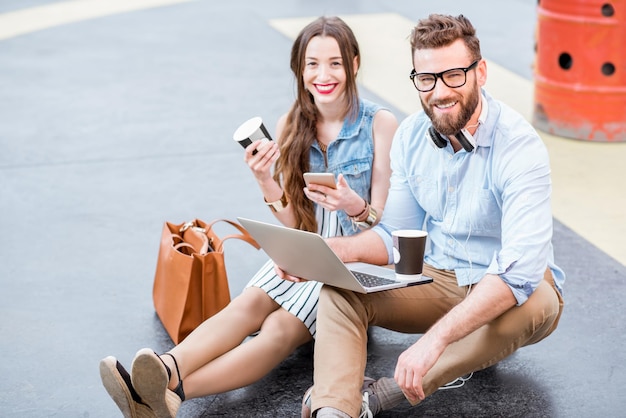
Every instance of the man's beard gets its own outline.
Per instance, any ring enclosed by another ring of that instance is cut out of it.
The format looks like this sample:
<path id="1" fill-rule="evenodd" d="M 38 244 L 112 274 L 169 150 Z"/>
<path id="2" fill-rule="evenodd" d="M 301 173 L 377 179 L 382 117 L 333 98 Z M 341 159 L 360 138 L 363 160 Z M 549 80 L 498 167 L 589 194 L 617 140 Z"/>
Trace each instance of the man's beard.
<path id="1" fill-rule="evenodd" d="M 479 89 L 477 85 L 474 86 L 465 100 L 459 97 L 458 102 L 461 108 L 457 115 L 448 114 L 436 116 L 433 107 L 437 104 L 443 104 L 451 101 L 448 99 L 437 101 L 432 101 L 427 105 L 420 96 L 421 103 L 424 110 L 427 115 L 431 120 L 432 124 L 436 131 L 443 135 L 450 136 L 454 135 L 460 131 L 466 126 L 477 107 L 480 97 Z"/>

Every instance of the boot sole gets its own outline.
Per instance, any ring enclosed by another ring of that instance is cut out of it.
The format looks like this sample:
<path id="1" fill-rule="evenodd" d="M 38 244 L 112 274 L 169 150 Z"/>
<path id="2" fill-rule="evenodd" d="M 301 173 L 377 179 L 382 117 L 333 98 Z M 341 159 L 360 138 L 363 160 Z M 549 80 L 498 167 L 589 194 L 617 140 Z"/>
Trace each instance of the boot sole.
<path id="1" fill-rule="evenodd" d="M 157 355 L 151 349 L 142 349 L 137 354 L 132 364 L 131 379 L 135 390 L 146 404 L 147 403 L 155 414 L 157 418 L 175 418 L 176 412 L 172 413 L 168 407 L 167 398 L 167 386 L 169 382 L 167 372 L 163 364 Z"/>
<path id="2" fill-rule="evenodd" d="M 154 415 L 147 406 L 136 403 L 132 398 L 132 396 L 124 380 L 117 369 L 117 360 L 113 357 L 109 356 L 100 361 L 99 369 L 102 383 L 108 393 L 120 410 L 125 418 L 154 418 Z"/>

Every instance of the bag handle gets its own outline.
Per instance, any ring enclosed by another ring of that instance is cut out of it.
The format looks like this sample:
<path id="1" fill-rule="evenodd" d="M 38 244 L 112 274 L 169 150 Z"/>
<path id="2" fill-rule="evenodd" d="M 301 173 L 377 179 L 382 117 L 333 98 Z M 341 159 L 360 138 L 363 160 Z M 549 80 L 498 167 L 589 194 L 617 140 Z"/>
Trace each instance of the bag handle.
<path id="1" fill-rule="evenodd" d="M 197 252 L 196 248 L 191 244 L 185 241 L 181 235 L 172 233 L 171 236 L 173 249 L 176 251 L 186 255 L 191 256 L 192 254 Z"/>
<path id="2" fill-rule="evenodd" d="M 175 250 L 183 254 L 190 256 L 194 253 L 196 253 L 196 250 L 194 246 L 190 244 L 185 242 L 180 243 L 173 246 L 174 250 Z M 183 248 L 188 248 L 192 251 L 189 252 L 187 251 L 183 251 Z"/>
<path id="3" fill-rule="evenodd" d="M 221 238 L 221 242 L 218 248 L 214 248 L 214 251 L 221 253 L 224 242 L 229 239 L 234 238 L 240 239 L 248 243 L 257 249 L 260 249 L 260 246 L 243 226 L 233 221 L 226 219 L 216 219 L 207 224 L 206 229 L 211 230 L 214 225 L 218 222 L 225 222 L 229 224 L 239 230 L 242 234 L 230 234 L 225 236 Z"/>

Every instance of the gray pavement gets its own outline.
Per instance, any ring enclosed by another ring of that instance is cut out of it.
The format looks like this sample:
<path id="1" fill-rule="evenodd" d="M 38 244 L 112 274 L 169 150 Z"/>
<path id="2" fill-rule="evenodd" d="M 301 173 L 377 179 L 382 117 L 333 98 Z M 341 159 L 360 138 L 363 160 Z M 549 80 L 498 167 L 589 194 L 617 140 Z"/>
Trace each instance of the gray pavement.
<path id="1" fill-rule="evenodd" d="M 115 417 L 120 413 L 99 383 L 98 360 L 112 354 L 128 365 L 141 346 L 165 352 L 172 344 L 154 313 L 150 293 L 163 221 L 245 217 L 273 221 L 243 160 L 241 148 L 231 140 L 233 130 L 248 117 L 260 114 L 271 128 L 293 99 L 293 84 L 288 64 L 291 40 L 269 27 L 268 19 L 332 14 L 397 13 L 414 21 L 430 12 L 464 13 L 477 25 L 486 57 L 530 80 L 536 1 L 525 0 L 469 2 L 453 1 L 267 1 L 235 0 L 227 2 L 193 1 L 76 22 L 0 41 L 0 256 L 0 417 Z M 404 405 L 380 416 L 625 417 L 622 388 L 626 386 L 624 304 L 626 268 L 556 220 L 554 241 L 557 261 L 567 272 L 566 307 L 559 329 L 543 343 L 523 349 L 496 366 L 476 374 L 463 388 L 438 392 L 414 409 Z M 183 417 L 299 417 L 301 395 L 312 382 L 312 344 L 301 348 L 263 380 L 244 389 L 186 402 L 178 414 Z M 372 329 L 367 374 L 376 377 L 392 374 L 396 358 L 417 336 Z M 266 256 L 243 243 L 229 242 L 226 249 L 232 295 L 238 294 Z M 0 14 L 56 2 L 4 0 Z M 363 96 L 385 102 L 363 89 Z M 391 106 L 399 119 L 406 117 Z"/>

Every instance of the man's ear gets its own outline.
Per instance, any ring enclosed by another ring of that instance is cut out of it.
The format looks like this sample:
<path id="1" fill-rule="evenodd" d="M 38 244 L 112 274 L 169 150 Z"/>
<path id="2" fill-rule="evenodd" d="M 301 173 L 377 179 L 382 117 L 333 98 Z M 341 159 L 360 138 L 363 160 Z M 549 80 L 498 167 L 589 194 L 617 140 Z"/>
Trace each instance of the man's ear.
<path id="1" fill-rule="evenodd" d="M 486 84 L 487 76 L 487 64 L 485 59 L 481 59 L 479 63 L 477 64 L 476 73 L 478 85 L 482 87 Z"/>

